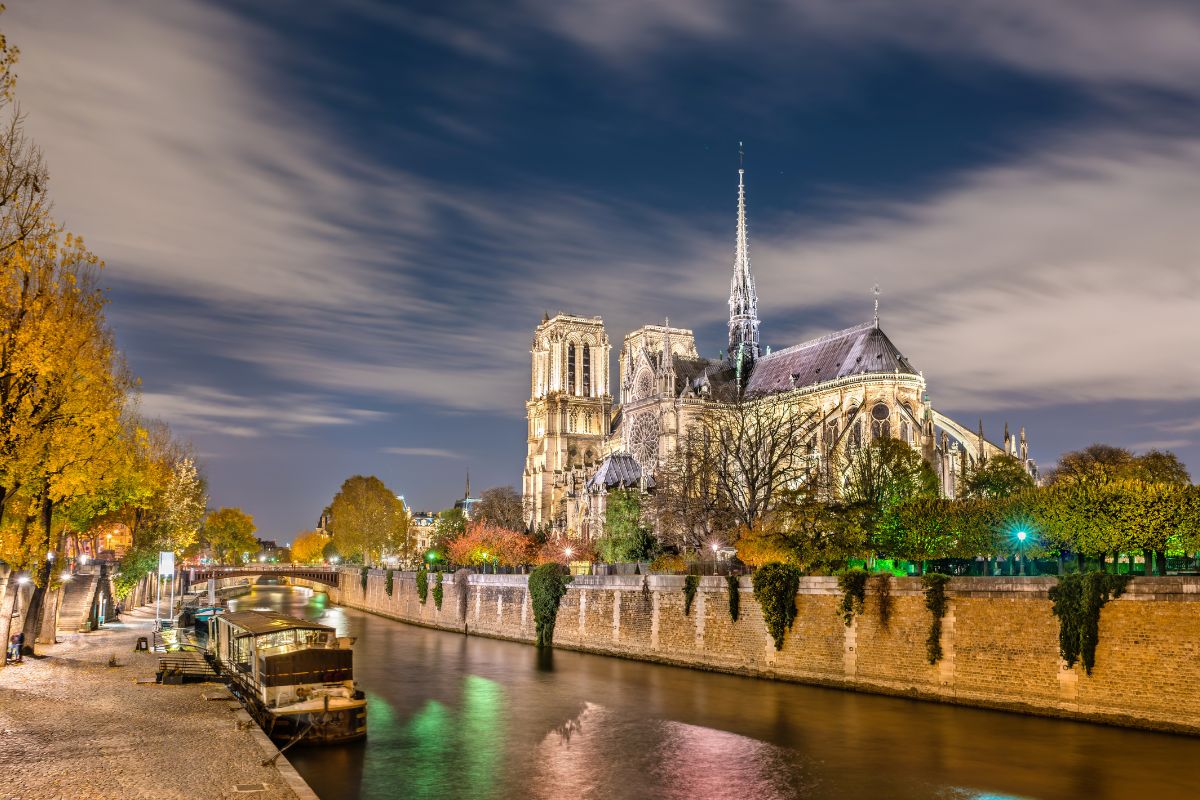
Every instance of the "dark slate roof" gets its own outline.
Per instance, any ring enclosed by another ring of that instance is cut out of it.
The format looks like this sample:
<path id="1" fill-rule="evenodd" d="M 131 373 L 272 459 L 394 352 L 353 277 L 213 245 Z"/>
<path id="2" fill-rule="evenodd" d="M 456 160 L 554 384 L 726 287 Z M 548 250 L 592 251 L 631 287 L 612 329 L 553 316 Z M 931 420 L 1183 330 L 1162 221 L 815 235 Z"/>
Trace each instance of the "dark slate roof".
<path id="1" fill-rule="evenodd" d="M 897 372 L 916 375 L 917 371 L 901 354 L 880 328 L 871 322 L 815 339 L 762 357 L 754 364 L 746 391 L 750 395 L 766 395 L 812 385 L 857 374 Z"/>
<path id="2" fill-rule="evenodd" d="M 221 616 L 224 621 L 244 630 L 246 632 L 236 635 L 259 635 L 281 631 L 298 629 L 335 631 L 332 627 L 271 611 L 258 611 L 249 610 L 245 611 L 230 612 Z"/>
<path id="3" fill-rule="evenodd" d="M 607 457 L 588 481 L 585 488 L 590 491 L 597 491 L 602 487 L 606 489 L 621 488 L 630 488 L 639 486 L 641 477 L 641 470 L 639 464 L 631 455 L 624 453 L 614 453 Z M 647 488 L 653 487 L 654 483 L 653 478 L 647 477 Z"/>

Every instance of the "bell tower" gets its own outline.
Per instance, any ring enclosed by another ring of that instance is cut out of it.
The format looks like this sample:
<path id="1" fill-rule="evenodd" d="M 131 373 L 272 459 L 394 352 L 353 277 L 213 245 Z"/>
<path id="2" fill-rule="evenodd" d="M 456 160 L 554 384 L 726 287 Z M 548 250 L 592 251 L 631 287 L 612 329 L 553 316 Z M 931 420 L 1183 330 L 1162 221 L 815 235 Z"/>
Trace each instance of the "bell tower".
<path id="1" fill-rule="evenodd" d="M 601 317 L 583 317 L 560 313 L 552 318 L 547 315 L 536 329 L 532 344 L 531 395 L 527 403 L 527 457 L 523 480 L 523 498 L 526 522 L 534 529 L 547 526 L 563 532 L 567 524 L 567 500 L 580 492 L 590 470 L 601 461 L 604 442 L 607 437 L 612 401 L 609 389 L 610 344 Z"/>

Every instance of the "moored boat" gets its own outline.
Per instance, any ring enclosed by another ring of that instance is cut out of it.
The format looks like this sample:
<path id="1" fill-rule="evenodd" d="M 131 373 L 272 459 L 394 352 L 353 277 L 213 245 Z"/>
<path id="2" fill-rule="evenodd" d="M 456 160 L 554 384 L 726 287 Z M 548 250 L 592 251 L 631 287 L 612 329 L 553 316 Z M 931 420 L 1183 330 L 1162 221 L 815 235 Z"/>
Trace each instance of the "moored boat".
<path id="1" fill-rule="evenodd" d="M 353 640 L 348 637 L 339 638 L 332 627 L 271 611 L 236 611 L 210 617 L 209 651 L 221 671 L 229 678 L 231 687 L 244 701 L 248 710 L 268 735 L 277 740 L 307 743 L 335 743 L 357 740 L 366 736 L 366 703 L 353 678 Z"/>

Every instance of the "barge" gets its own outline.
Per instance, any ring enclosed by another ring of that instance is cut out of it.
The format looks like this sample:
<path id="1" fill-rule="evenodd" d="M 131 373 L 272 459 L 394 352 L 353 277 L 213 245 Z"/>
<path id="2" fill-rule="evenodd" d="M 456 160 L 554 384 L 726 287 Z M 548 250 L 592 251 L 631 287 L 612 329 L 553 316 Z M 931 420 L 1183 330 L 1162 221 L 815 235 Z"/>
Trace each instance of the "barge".
<path id="1" fill-rule="evenodd" d="M 338 637 L 332 627 L 271 611 L 236 611 L 210 617 L 209 654 L 256 721 L 271 738 L 279 741 L 321 744 L 348 742 L 366 737 L 366 700 L 353 679 L 353 638 Z"/>

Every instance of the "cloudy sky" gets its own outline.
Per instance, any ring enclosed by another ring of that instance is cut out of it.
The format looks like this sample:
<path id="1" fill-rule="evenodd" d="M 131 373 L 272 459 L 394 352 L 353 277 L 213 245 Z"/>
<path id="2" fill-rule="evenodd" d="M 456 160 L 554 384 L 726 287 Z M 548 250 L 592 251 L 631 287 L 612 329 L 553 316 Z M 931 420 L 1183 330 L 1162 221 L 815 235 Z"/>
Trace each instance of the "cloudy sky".
<path id="1" fill-rule="evenodd" d="M 737 141 L 745 140 L 752 246 L 765 342 L 777 347 L 870 319 L 873 284 L 881 285 L 883 327 L 928 380 L 934 405 L 997 438 L 1004 423 L 1027 426 L 1033 452 L 1044 464 L 1093 441 L 1173 449 L 1200 473 L 1200 5 L 1184 0 L 1098 0 L 1077 4 L 1024 0 L 813 0 L 760 4 L 721 0 L 537 0 L 386 3 L 11 0 L 0 25 L 22 51 L 18 96 L 30 131 L 47 153 L 58 215 L 106 260 L 117 337 L 144 383 L 143 408 L 195 442 L 210 481 L 212 506 L 239 505 L 256 516 L 262 533 L 285 540 L 313 523 L 347 475 L 375 473 L 418 508 L 440 509 L 459 497 L 468 466 L 474 487 L 520 483 L 531 332 L 545 310 L 602 315 L 615 342 L 631 327 L 665 318 L 695 329 L 703 353 L 722 348 L 733 243 Z"/>

